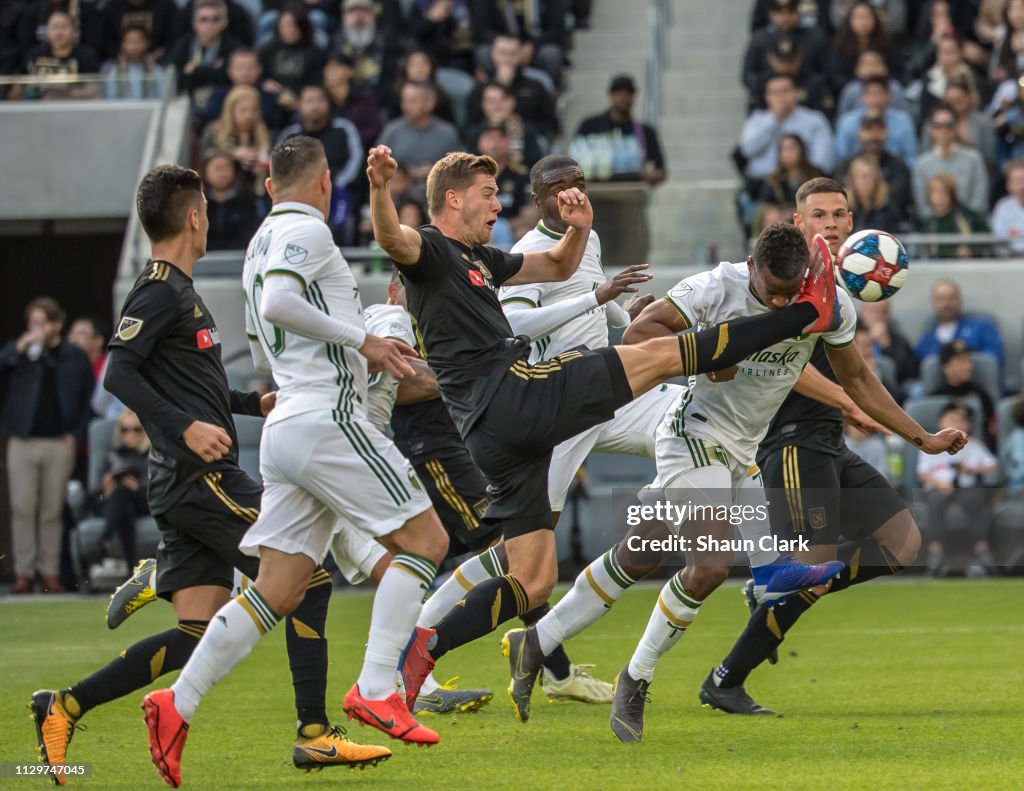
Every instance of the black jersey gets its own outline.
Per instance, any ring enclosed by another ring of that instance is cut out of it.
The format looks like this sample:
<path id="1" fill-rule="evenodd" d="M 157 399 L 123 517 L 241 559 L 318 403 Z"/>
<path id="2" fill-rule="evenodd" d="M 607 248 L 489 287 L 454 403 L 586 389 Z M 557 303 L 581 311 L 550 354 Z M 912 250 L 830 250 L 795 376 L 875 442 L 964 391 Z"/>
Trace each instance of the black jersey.
<path id="1" fill-rule="evenodd" d="M 799 394 L 792 389 L 777 412 L 759 448 L 758 457 L 788 445 L 795 445 L 831 455 L 839 455 L 844 448 L 842 411 Z M 829 363 L 823 342 L 819 340 L 814 347 L 809 362 L 833 383 L 838 381 Z"/>
<path id="2" fill-rule="evenodd" d="M 108 366 L 107 386 L 126 406 L 137 413 L 151 441 L 149 465 L 149 505 L 154 516 L 167 511 L 199 476 L 223 468 L 237 468 L 238 450 L 232 412 L 260 415 L 259 394 L 230 391 L 222 362 L 219 334 L 211 313 L 193 287 L 193 280 L 167 261 L 150 261 L 126 298 L 116 333 L 110 342 L 111 362 Z M 202 421 L 225 429 L 233 443 L 227 455 L 217 462 L 207 463 L 189 449 L 181 436 L 193 421 Z"/>
<path id="3" fill-rule="evenodd" d="M 442 454 L 448 449 L 464 451 L 462 439 L 442 399 L 436 398 L 431 400 L 417 403 L 394 406 L 390 422 L 395 444 L 404 456 L 415 465 L 428 456 Z"/>
<path id="4" fill-rule="evenodd" d="M 497 289 L 520 270 L 524 258 L 523 254 L 511 254 L 490 246 L 468 247 L 445 236 L 433 225 L 418 228 L 422 241 L 420 260 L 414 265 L 397 264 L 406 285 L 409 310 L 431 367 L 436 374 L 444 400 L 461 435 L 466 436 L 484 410 L 511 364 L 529 355 L 530 345 L 527 336 L 515 337 L 497 298 Z"/>

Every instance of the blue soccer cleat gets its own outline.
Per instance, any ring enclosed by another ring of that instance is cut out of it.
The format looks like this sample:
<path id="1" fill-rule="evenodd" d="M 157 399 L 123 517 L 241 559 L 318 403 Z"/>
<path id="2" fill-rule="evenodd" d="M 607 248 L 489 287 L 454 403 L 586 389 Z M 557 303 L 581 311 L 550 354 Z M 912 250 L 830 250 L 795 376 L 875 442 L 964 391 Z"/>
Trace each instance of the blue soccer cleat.
<path id="1" fill-rule="evenodd" d="M 839 561 L 832 561 L 822 564 L 812 565 L 801 563 L 790 556 L 782 556 L 773 563 L 765 566 L 751 568 L 754 581 L 754 596 L 760 604 L 781 603 L 792 594 L 825 584 L 842 571 L 845 564 Z"/>
<path id="2" fill-rule="evenodd" d="M 745 583 L 743 589 L 743 596 L 751 617 L 759 606 L 755 593 L 755 584 L 753 579 L 748 579 Z M 769 663 L 773 665 L 778 663 L 779 657 L 777 648 L 773 649 L 768 658 Z"/>

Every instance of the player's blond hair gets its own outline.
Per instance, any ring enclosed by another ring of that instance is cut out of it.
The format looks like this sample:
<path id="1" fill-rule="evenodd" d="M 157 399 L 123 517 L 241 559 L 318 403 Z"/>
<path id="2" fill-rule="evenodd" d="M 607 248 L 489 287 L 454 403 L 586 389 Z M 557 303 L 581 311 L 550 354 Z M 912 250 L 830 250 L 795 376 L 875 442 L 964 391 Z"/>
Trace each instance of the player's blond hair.
<path id="1" fill-rule="evenodd" d="M 427 178 L 426 187 L 429 216 L 434 219 L 444 209 L 448 190 L 462 191 L 471 186 L 477 175 L 482 174 L 496 178 L 499 171 L 496 161 L 488 155 L 474 155 L 464 152 L 454 152 L 448 154 L 434 164 Z"/>

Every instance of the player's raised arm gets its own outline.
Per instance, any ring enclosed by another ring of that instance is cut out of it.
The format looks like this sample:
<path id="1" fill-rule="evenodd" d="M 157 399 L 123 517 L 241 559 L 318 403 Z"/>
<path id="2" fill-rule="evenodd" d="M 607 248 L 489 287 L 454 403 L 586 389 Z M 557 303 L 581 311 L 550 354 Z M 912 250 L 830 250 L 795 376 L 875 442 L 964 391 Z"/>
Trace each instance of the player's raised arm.
<path id="1" fill-rule="evenodd" d="M 370 184 L 370 197 L 371 219 L 375 238 L 385 252 L 398 264 L 413 265 L 419 261 L 422 242 L 420 235 L 413 229 L 400 223 L 394 203 L 391 196 L 389 184 L 396 172 L 398 165 L 387 146 L 377 146 L 369 150 L 366 173 Z"/>
<path id="2" fill-rule="evenodd" d="M 867 415 L 840 386 L 830 380 L 813 365 L 809 364 L 804 367 L 793 389 L 799 394 L 841 410 L 844 421 L 863 432 L 871 434 L 878 433 L 889 434 L 893 433 Z"/>
<path id="3" fill-rule="evenodd" d="M 522 268 L 514 276 L 505 282 L 505 286 L 526 283 L 565 281 L 575 272 L 583 258 L 593 222 L 593 210 L 586 193 L 576 188 L 571 188 L 558 193 L 558 204 L 561 217 L 568 230 L 558 244 L 546 251 L 525 253 Z"/>
<path id="4" fill-rule="evenodd" d="M 670 336 L 682 332 L 690 327 L 689 323 L 675 306 L 666 299 L 659 299 L 649 304 L 629 325 L 623 335 L 623 344 L 635 344 L 653 338 Z"/>

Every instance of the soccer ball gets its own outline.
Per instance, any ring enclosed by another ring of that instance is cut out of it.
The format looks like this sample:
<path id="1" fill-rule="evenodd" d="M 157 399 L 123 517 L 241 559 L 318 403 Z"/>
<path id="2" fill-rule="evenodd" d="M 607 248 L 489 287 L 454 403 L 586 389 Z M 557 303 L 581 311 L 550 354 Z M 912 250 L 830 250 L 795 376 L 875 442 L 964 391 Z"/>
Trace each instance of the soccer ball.
<path id="1" fill-rule="evenodd" d="M 888 299 L 897 293 L 907 280 L 909 263 L 907 252 L 901 242 L 891 234 L 878 230 L 862 230 L 850 236 L 839 251 L 835 264 L 836 277 L 852 297 L 868 303 Z"/>

